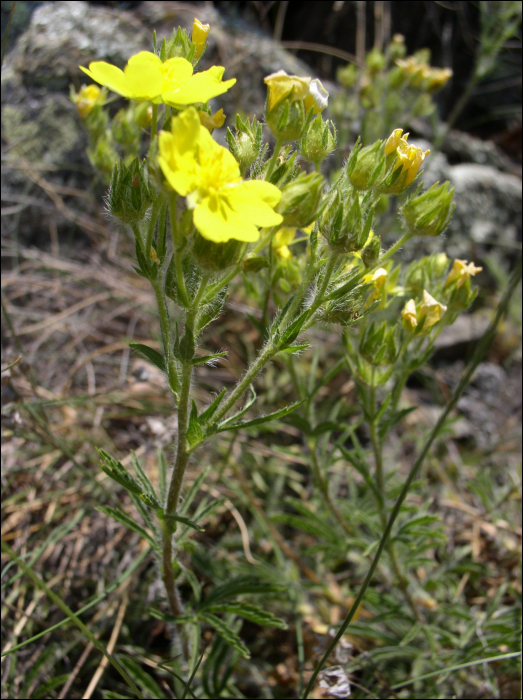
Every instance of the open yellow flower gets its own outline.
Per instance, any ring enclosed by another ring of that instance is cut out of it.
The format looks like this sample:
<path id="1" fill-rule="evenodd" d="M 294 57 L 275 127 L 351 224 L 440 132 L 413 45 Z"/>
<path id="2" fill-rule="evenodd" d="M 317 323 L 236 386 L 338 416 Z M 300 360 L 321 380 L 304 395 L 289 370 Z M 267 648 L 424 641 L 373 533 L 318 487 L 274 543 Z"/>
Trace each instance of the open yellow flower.
<path id="1" fill-rule="evenodd" d="M 238 163 L 229 151 L 215 142 L 207 129 L 201 125 L 197 110 L 191 107 L 172 119 L 171 132 L 162 131 L 159 135 L 159 164 L 167 180 L 176 192 L 187 198 L 187 204 L 193 211 L 194 225 L 203 237 L 216 243 L 223 243 L 232 239 L 248 242 L 256 241 L 259 237 L 258 227 L 269 227 L 282 223 L 282 216 L 273 211 L 281 196 L 280 190 L 269 182 L 257 180 L 242 181 Z"/>
<path id="2" fill-rule="evenodd" d="M 183 57 L 170 58 L 164 62 L 154 53 L 142 51 L 130 58 L 123 71 L 115 66 L 105 62 L 90 62 L 89 69 L 79 66 L 94 81 L 127 98 L 139 101 L 149 101 L 155 104 L 164 103 L 171 106 L 180 107 L 200 102 L 204 103 L 216 96 L 224 93 L 237 81 L 233 79 L 222 82 L 224 67 L 214 66 L 207 70 L 193 75 L 193 65 Z"/>
<path id="3" fill-rule="evenodd" d="M 447 307 L 436 300 L 424 289 L 422 302 L 419 308 L 419 322 L 425 317 L 424 329 L 429 328 L 441 320 L 447 308 Z"/>
<path id="4" fill-rule="evenodd" d="M 303 100 L 307 113 L 312 109 L 313 113 L 317 114 L 322 111 L 327 107 L 328 99 L 328 93 L 318 79 L 313 80 L 309 77 L 289 76 L 283 69 L 266 77 L 264 80 L 268 87 L 268 110 L 271 111 L 279 102 L 292 93 L 291 101 Z"/>
<path id="5" fill-rule="evenodd" d="M 457 280 L 457 287 L 460 288 L 470 277 L 475 275 L 483 269 L 482 267 L 476 267 L 473 262 L 467 263 L 467 261 L 456 259 L 453 264 L 453 266 L 447 278 L 445 286 L 446 286 Z"/>

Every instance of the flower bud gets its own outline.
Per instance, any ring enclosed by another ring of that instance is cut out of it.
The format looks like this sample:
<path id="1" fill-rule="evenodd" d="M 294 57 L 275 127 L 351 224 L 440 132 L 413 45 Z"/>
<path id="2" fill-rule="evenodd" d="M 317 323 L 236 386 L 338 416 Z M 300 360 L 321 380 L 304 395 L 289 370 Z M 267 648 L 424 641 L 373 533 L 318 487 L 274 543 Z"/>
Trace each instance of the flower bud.
<path id="1" fill-rule="evenodd" d="M 199 20 L 195 18 L 193 23 L 192 32 L 192 43 L 196 45 L 194 57 L 196 60 L 200 59 L 204 52 L 207 44 L 207 39 L 210 29 L 210 24 L 202 24 Z"/>
<path id="2" fill-rule="evenodd" d="M 367 54 L 365 62 L 368 69 L 371 74 L 375 74 L 382 70 L 386 62 L 386 58 L 384 54 L 378 49 L 374 48 Z"/>
<path id="3" fill-rule="evenodd" d="M 355 64 L 349 63 L 346 66 L 338 68 L 336 76 L 339 83 L 344 87 L 348 89 L 352 88 L 356 84 L 358 76 L 358 68 Z"/>
<path id="4" fill-rule="evenodd" d="M 95 106 L 103 103 L 105 96 L 105 91 L 103 91 L 96 85 L 93 84 L 88 86 L 83 86 L 78 93 L 74 93 L 74 89 L 71 89 L 70 99 L 76 104 L 78 112 L 82 120 L 85 120 Z"/>
<path id="5" fill-rule="evenodd" d="M 146 166 L 145 160 L 140 163 L 137 157 L 127 167 L 122 160 L 114 165 L 113 173 L 107 201 L 110 213 L 125 223 L 130 224 L 135 224 L 143 219 L 147 210 L 152 203 L 152 196 L 145 168 Z"/>
<path id="6" fill-rule="evenodd" d="M 304 228 L 313 222 L 319 213 L 325 183 L 322 177 L 318 173 L 314 172 L 307 175 L 302 173 L 294 180 L 290 182 L 282 188 L 282 196 L 275 210 L 284 217 L 283 222 L 284 226 L 296 228 Z"/>
<path id="7" fill-rule="evenodd" d="M 359 350 L 362 357 L 373 366 L 387 365 L 391 365 L 395 362 L 397 354 L 395 334 L 395 329 L 388 326 L 387 322 L 384 322 L 376 328 L 373 323 L 366 329 L 360 341 Z"/>
<path id="8" fill-rule="evenodd" d="M 361 253 L 361 258 L 363 262 L 366 267 L 372 267 L 376 264 L 380 257 L 381 253 L 381 240 L 379 236 L 374 235 L 363 249 Z"/>
<path id="9" fill-rule="evenodd" d="M 151 105 L 146 102 L 137 103 L 134 108 L 134 119 L 140 128 L 147 128 L 150 126 L 152 119 L 152 109 Z"/>
<path id="10" fill-rule="evenodd" d="M 233 239 L 225 243 L 215 243 L 203 237 L 196 231 L 193 239 L 192 254 L 200 267 L 204 270 L 215 272 L 224 270 L 238 263 L 242 256 L 245 246 L 243 242 Z"/>
<path id="11" fill-rule="evenodd" d="M 262 125 L 254 117 L 251 123 L 248 118 L 244 120 L 237 114 L 235 128 L 237 133 L 233 134 L 231 130 L 227 127 L 226 139 L 230 150 L 240 165 L 240 169 L 243 175 L 252 166 L 260 155 L 263 147 Z"/>
<path id="12" fill-rule="evenodd" d="M 421 195 L 411 197 L 401 209 L 402 214 L 409 230 L 416 235 L 423 236 L 438 236 L 446 229 L 450 222 L 455 206 L 453 200 L 454 188 L 449 189 L 451 184 L 447 181 L 441 185 L 437 182 Z"/>
<path id="13" fill-rule="evenodd" d="M 86 151 L 90 162 L 103 176 L 106 183 L 110 184 L 115 164 L 118 160 L 118 156 L 107 136 L 108 135 L 104 135 L 97 139 L 93 148 Z"/>
<path id="14" fill-rule="evenodd" d="M 335 150 L 337 144 L 336 129 L 332 121 L 328 121 L 324 122 L 320 114 L 308 125 L 298 145 L 299 154 L 308 161 L 316 164 L 322 161 Z"/>
<path id="15" fill-rule="evenodd" d="M 391 42 L 388 49 L 388 54 L 391 60 L 394 61 L 405 56 L 407 50 L 405 44 L 405 37 L 401 34 L 395 34 L 392 38 Z"/>
<path id="16" fill-rule="evenodd" d="M 350 155 L 346 165 L 346 171 L 349 181 L 355 189 L 365 191 L 373 188 L 376 184 L 383 171 L 385 164 L 385 158 L 381 147 L 383 142 L 377 141 L 370 146 L 363 148 L 357 143 Z"/>
<path id="17" fill-rule="evenodd" d="M 182 57 L 194 64 L 196 61 L 195 55 L 197 48 L 195 43 L 190 40 L 185 29 L 178 27 L 172 34 L 170 38 L 165 42 L 165 52 L 162 45 L 162 50 L 159 57 L 164 61 L 176 57 Z M 193 27 L 193 34 L 194 32 L 194 25 Z"/>
<path id="18" fill-rule="evenodd" d="M 339 189 L 328 205 L 320 224 L 320 230 L 327 240 L 332 250 L 339 253 L 348 253 L 360 251 L 369 237 L 374 215 L 373 210 L 362 212 L 360 201 L 360 196 L 357 191 L 352 190 L 349 196 L 343 196 Z"/>
<path id="19" fill-rule="evenodd" d="M 138 152 L 139 144 L 141 136 L 141 129 L 135 119 L 134 110 L 132 106 L 127 109 L 119 110 L 113 119 L 111 126 L 111 131 L 114 138 L 117 142 L 123 145 L 126 153 L 134 153 Z"/>
<path id="20" fill-rule="evenodd" d="M 307 120 L 304 101 L 293 101 L 289 98 L 285 98 L 270 111 L 266 110 L 266 122 L 275 137 L 284 141 L 294 141 L 300 138 Z"/>

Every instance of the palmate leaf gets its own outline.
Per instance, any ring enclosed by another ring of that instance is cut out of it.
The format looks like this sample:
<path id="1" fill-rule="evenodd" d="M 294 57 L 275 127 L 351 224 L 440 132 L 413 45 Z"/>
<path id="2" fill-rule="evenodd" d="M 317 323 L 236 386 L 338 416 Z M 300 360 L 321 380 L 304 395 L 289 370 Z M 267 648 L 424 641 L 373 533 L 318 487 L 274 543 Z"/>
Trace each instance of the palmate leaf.
<path id="1" fill-rule="evenodd" d="M 244 643 L 236 633 L 222 620 L 216 616 L 210 613 L 199 613 L 199 619 L 213 627 L 223 640 L 230 646 L 236 650 L 245 658 L 250 658 L 250 652 Z"/>
<path id="2" fill-rule="evenodd" d="M 288 625 L 284 620 L 278 617 L 258 606 L 250 603 L 238 602 L 233 602 L 229 603 L 223 603 L 204 608 L 209 612 L 214 613 L 218 612 L 225 613 L 233 613 L 260 625 L 269 626 L 281 629 L 287 629 Z"/>
<path id="3" fill-rule="evenodd" d="M 146 539 L 153 549 L 157 549 L 157 544 L 152 536 L 140 525 L 132 519 L 129 515 L 118 509 L 107 506 L 98 506 L 96 509 L 100 512 L 111 517 Z"/>

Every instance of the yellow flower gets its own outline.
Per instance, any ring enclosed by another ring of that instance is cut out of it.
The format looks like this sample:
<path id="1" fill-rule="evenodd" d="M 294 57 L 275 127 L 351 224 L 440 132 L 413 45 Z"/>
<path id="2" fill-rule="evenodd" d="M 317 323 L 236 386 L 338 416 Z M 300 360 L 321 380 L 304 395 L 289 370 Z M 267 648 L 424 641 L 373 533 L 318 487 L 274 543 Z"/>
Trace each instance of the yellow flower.
<path id="1" fill-rule="evenodd" d="M 196 17 L 193 22 L 192 33 L 192 42 L 196 44 L 195 57 L 196 60 L 201 56 L 205 48 L 207 41 L 207 37 L 209 33 L 210 29 L 210 24 L 202 24 Z"/>
<path id="2" fill-rule="evenodd" d="M 328 93 L 318 79 L 311 80 L 310 77 L 289 76 L 285 71 L 281 70 L 266 77 L 264 81 L 268 86 L 268 111 L 270 112 L 279 102 L 292 93 L 291 100 L 294 101 L 303 100 L 307 113 L 312 109 L 313 113 L 317 114 L 322 111 L 327 107 L 328 99 Z"/>
<path id="3" fill-rule="evenodd" d="M 386 141 L 384 151 L 386 156 L 396 151 L 397 156 L 395 168 L 402 166 L 402 173 L 407 171 L 404 187 L 408 187 L 414 180 L 425 158 L 430 152 L 430 150 L 423 152 L 420 148 L 410 144 L 407 141 L 409 134 L 403 134 L 402 129 L 395 129 Z"/>
<path id="4" fill-rule="evenodd" d="M 87 86 L 83 86 L 77 95 L 71 96 L 76 105 L 81 119 L 84 120 L 94 107 L 98 100 L 100 101 L 101 90 L 95 85 L 91 85 Z"/>
<path id="5" fill-rule="evenodd" d="M 425 317 L 424 329 L 430 328 L 431 326 L 440 321 L 448 307 L 440 303 L 435 299 L 424 289 L 423 295 L 423 299 L 419 309 L 419 322 Z"/>
<path id="6" fill-rule="evenodd" d="M 204 111 L 198 111 L 198 114 L 201 124 L 212 133 L 215 128 L 220 128 L 224 123 L 226 118 L 222 108 L 212 116 L 208 114 Z"/>
<path id="7" fill-rule="evenodd" d="M 273 211 L 281 196 L 280 190 L 269 182 L 257 180 L 242 181 L 238 164 L 232 154 L 213 140 L 208 130 L 202 126 L 196 108 L 189 108 L 173 119 L 171 132 L 162 131 L 159 135 L 159 164 L 167 180 L 176 192 L 187 198 L 187 204 L 193 211 L 194 225 L 203 237 L 216 243 L 222 243 L 232 239 L 249 242 L 259 240 L 259 227 L 269 227 L 282 223 L 282 216 Z"/>
<path id="8" fill-rule="evenodd" d="M 290 227 L 282 227 L 275 235 L 273 239 L 273 244 L 277 254 L 284 259 L 288 259 L 293 256 L 288 246 L 291 244 L 294 239 L 296 228 Z"/>
<path id="9" fill-rule="evenodd" d="M 94 62 L 89 65 L 89 69 L 79 66 L 87 75 L 100 84 L 125 97 L 139 101 L 149 101 L 155 104 L 164 103 L 171 106 L 179 107 L 199 102 L 206 102 L 210 99 L 227 91 L 237 81 L 233 79 L 222 82 L 224 67 L 214 66 L 207 70 L 193 75 L 192 63 L 181 57 L 175 57 L 162 62 L 156 54 L 143 51 L 131 57 L 123 70 L 105 62 Z"/>
<path id="10" fill-rule="evenodd" d="M 483 269 L 482 267 L 476 267 L 473 262 L 467 263 L 467 261 L 456 259 L 453 264 L 453 266 L 447 278 L 445 286 L 446 286 L 457 280 L 457 287 L 460 288 L 470 277 L 475 275 Z"/>
<path id="11" fill-rule="evenodd" d="M 405 305 L 403 309 L 401 314 L 402 320 L 405 326 L 409 330 L 413 330 L 417 327 L 418 323 L 416 306 L 414 299 L 410 299 Z"/>
<path id="12" fill-rule="evenodd" d="M 374 289 L 373 298 L 376 299 L 379 295 L 384 286 L 388 275 L 388 271 L 384 268 L 378 268 L 374 273 L 370 273 L 364 276 L 363 281 L 367 283 L 371 283 L 374 285 Z"/>

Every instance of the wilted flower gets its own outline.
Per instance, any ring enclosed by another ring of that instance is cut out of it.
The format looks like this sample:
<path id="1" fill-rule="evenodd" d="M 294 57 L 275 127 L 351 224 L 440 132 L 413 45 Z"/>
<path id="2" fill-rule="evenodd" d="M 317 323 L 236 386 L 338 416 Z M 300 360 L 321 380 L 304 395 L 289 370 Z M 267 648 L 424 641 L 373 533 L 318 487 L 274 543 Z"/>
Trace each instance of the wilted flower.
<path id="1" fill-rule="evenodd" d="M 88 86 L 83 86 L 77 94 L 72 94 L 71 97 L 72 101 L 76 104 L 78 112 L 82 120 L 84 120 L 98 102 L 99 103 L 104 99 L 100 97 L 102 91 L 95 85 L 90 85 Z"/>
<path id="2" fill-rule="evenodd" d="M 441 320 L 447 308 L 447 307 L 436 300 L 424 289 L 422 302 L 419 308 L 419 321 L 425 319 L 424 327 L 425 329 L 429 328 Z"/>
<path id="3" fill-rule="evenodd" d="M 318 79 L 311 80 L 310 77 L 289 76 L 283 69 L 266 77 L 264 81 L 268 86 L 268 111 L 272 111 L 277 104 L 281 102 L 284 98 L 290 95 L 291 101 L 303 100 L 305 105 L 306 112 L 312 110 L 315 115 L 322 111 L 327 107 L 328 99 L 328 93 Z"/>
<path id="4" fill-rule="evenodd" d="M 189 108 L 172 120 L 171 132 L 161 131 L 159 137 L 159 164 L 167 180 L 176 192 L 186 197 L 189 208 L 193 210 L 194 225 L 203 237 L 216 243 L 222 243 L 234 239 L 241 241 L 256 241 L 259 237 L 258 226 L 273 226 L 282 223 L 282 216 L 273 211 L 281 196 L 280 190 L 269 182 L 257 180 L 242 181 L 238 164 L 232 154 L 213 140 L 208 130 L 202 126 L 196 108 Z"/>
<path id="5" fill-rule="evenodd" d="M 417 327 L 418 323 L 416 305 L 414 299 L 410 299 L 405 305 L 402 311 L 401 315 L 404 326 L 409 330 L 413 330 Z"/>
<path id="6" fill-rule="evenodd" d="M 457 281 L 457 287 L 460 288 L 470 277 L 475 275 L 483 269 L 482 267 L 476 267 L 473 262 L 467 263 L 468 261 L 456 259 L 453 264 L 453 266 L 447 278 L 445 286 Z"/>

